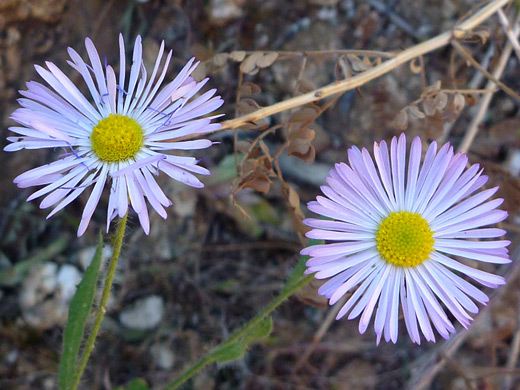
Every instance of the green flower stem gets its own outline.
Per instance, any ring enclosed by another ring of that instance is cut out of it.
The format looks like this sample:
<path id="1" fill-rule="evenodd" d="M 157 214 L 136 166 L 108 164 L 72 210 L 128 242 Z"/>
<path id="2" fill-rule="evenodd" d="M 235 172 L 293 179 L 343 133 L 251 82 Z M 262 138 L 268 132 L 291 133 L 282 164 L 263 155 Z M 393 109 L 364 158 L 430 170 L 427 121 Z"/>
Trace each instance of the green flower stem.
<path id="1" fill-rule="evenodd" d="M 106 312 L 107 303 L 109 296 L 115 273 L 117 264 L 120 256 L 125 230 L 127 222 L 128 212 L 119 222 L 116 232 L 113 251 L 110 261 L 103 289 L 100 303 L 96 315 L 95 322 L 90 333 L 81 359 L 78 366 L 72 389 L 76 390 L 87 364 L 92 351 L 103 320 Z"/>
<path id="2" fill-rule="evenodd" d="M 173 390 L 177 389 L 188 380 L 208 365 L 217 361 L 220 352 L 246 336 L 250 330 L 254 328 L 269 315 L 280 305 L 297 291 L 309 283 L 313 279 L 314 275 L 302 275 L 296 280 L 291 280 L 277 297 L 275 298 L 254 317 L 241 328 L 232 334 L 230 338 L 219 345 L 208 354 L 184 371 L 181 376 L 163 390 Z"/>

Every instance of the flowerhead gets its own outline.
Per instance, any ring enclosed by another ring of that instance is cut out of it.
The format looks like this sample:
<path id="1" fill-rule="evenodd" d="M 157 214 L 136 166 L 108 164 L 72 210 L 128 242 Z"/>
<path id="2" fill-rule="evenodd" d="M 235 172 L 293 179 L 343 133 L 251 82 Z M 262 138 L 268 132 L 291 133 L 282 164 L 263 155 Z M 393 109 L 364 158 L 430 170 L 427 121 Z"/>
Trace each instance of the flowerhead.
<path id="1" fill-rule="evenodd" d="M 33 81 L 27 82 L 27 91 L 20 91 L 23 97 L 19 101 L 21 106 L 11 116 L 20 125 L 9 129 L 20 136 L 7 137 L 11 143 L 3 150 L 11 151 L 46 148 L 63 149 L 64 153 L 54 162 L 28 171 L 15 178 L 14 182 L 21 188 L 43 186 L 29 197 L 28 201 L 44 196 L 40 208 L 54 207 L 48 217 L 53 215 L 73 201 L 88 188 L 92 189 L 84 209 L 78 231 L 78 237 L 84 233 L 97 206 L 105 185 L 110 187 L 107 215 L 107 227 L 116 216 L 123 217 L 130 207 L 137 213 L 143 230 L 148 234 L 150 227 L 147 203 L 163 218 L 167 217 L 165 208 L 172 204 L 154 178 L 160 171 L 187 185 L 199 188 L 204 186 L 194 174 L 209 175 L 209 170 L 199 166 L 195 158 L 170 154 L 170 151 L 204 149 L 213 144 L 207 139 L 185 140 L 194 136 L 217 130 L 221 126 L 211 121 L 219 115 L 207 116 L 223 104 L 223 100 L 212 90 L 195 97 L 208 80 L 197 82 L 190 76 L 198 64 L 192 58 L 173 80 L 163 85 L 172 55 L 171 50 L 162 65 L 164 42 L 162 43 L 153 69 L 149 77 L 143 62 L 141 36 L 136 37 L 130 70 L 127 75 L 124 40 L 120 34 L 119 41 L 120 62 L 118 76 L 111 65 L 102 62 L 94 45 L 90 39 L 85 40 L 89 63 L 85 62 L 75 50 L 69 47 L 70 64 L 81 76 L 91 96 L 86 97 L 58 67 L 50 62 L 46 63 L 48 69 L 35 65 L 36 70 L 49 86 Z"/>
<path id="2" fill-rule="evenodd" d="M 455 154 L 448 143 L 438 150 L 435 141 L 430 145 L 423 160 L 420 138 L 414 138 L 407 158 L 406 138 L 403 133 L 398 139 L 394 136 L 389 147 L 385 142 L 375 143 L 373 156 L 365 149 L 351 148 L 348 152 L 349 164 L 339 163 L 330 172 L 326 186 L 322 187 L 323 195 L 308 204 L 310 210 L 330 219 L 306 219 L 304 223 L 313 228 L 306 236 L 310 238 L 325 240 L 326 244 L 307 247 L 301 253 L 309 256 L 307 273 L 315 273 L 316 279 L 330 279 L 319 288 L 319 293 L 327 297 L 331 305 L 337 303 L 346 293 L 352 292 L 337 315 L 337 320 L 348 313 L 348 320 L 360 316 L 359 331 L 364 333 L 374 315 L 374 327 L 378 344 L 383 334 L 386 341 L 396 342 L 398 335 L 398 320 L 401 310 L 410 338 L 420 345 L 422 333 L 427 341 L 435 341 L 434 327 L 442 337 L 447 338 L 455 329 L 444 308 L 466 329 L 479 309 L 474 301 L 484 304 L 489 301 L 487 295 L 465 279 L 468 278 L 484 286 L 494 288 L 505 283 L 505 278 L 480 270 L 456 258 L 466 258 L 471 264 L 485 263 L 504 264 L 510 262 L 507 247 L 511 242 L 497 239 L 505 234 L 504 230 L 485 226 L 500 222 L 507 217 L 507 212 L 495 209 L 502 203 L 502 199 L 489 200 L 499 187 L 479 191 L 487 180 L 477 163 L 466 169 L 468 159 L 465 154 Z"/>

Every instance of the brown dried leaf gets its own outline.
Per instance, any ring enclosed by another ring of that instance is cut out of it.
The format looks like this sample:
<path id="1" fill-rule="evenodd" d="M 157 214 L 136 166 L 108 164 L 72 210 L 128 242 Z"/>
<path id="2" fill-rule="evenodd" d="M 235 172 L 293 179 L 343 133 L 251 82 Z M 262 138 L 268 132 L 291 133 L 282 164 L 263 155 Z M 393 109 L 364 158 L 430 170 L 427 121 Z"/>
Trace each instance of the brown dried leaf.
<path id="1" fill-rule="evenodd" d="M 315 137 L 315 131 L 311 129 L 305 128 L 301 128 L 296 130 L 291 131 L 290 135 L 289 136 L 289 140 L 292 141 L 299 139 L 305 140 L 308 141 L 312 141 Z"/>
<path id="2" fill-rule="evenodd" d="M 288 148 L 288 155 L 298 157 L 307 153 L 311 146 L 311 142 L 308 140 L 297 138 L 291 142 Z"/>
<path id="3" fill-rule="evenodd" d="M 260 58 L 258 59 L 256 63 L 258 67 L 263 68 L 269 67 L 270 66 L 275 62 L 279 55 L 277 52 L 270 52 L 265 54 Z"/>
<path id="4" fill-rule="evenodd" d="M 442 118 L 443 121 L 446 122 L 450 123 L 454 123 L 457 118 L 459 113 L 454 110 L 450 108 L 451 109 L 446 109 L 441 112 Z"/>
<path id="5" fill-rule="evenodd" d="M 288 194 L 287 199 L 290 206 L 294 208 L 300 208 L 300 199 L 299 195 L 294 189 L 292 186 L 288 185 Z"/>
<path id="6" fill-rule="evenodd" d="M 261 92 L 261 88 L 258 85 L 251 82 L 246 82 L 245 84 L 244 82 L 240 88 L 240 92 L 241 96 L 249 96 L 254 94 L 258 94 Z"/>
<path id="7" fill-rule="evenodd" d="M 253 159 L 257 159 L 261 154 L 261 149 L 258 145 L 251 150 L 251 151 L 249 155 L 249 158 Z"/>
<path id="8" fill-rule="evenodd" d="M 242 153 L 246 153 L 249 149 L 251 145 L 251 142 L 246 140 L 240 140 L 235 143 L 235 150 L 238 152 Z"/>
<path id="9" fill-rule="evenodd" d="M 255 165 L 253 161 L 251 160 L 246 160 L 241 163 L 241 174 L 242 176 L 252 175 L 252 173 L 255 169 Z M 246 179 L 243 177 L 241 179 L 241 183 Z"/>
<path id="10" fill-rule="evenodd" d="M 453 98 L 453 102 L 454 108 L 457 112 L 461 112 L 463 110 L 466 101 L 464 95 L 460 93 L 456 93 Z"/>
<path id="11" fill-rule="evenodd" d="M 272 163 L 271 159 L 267 156 L 263 156 L 263 157 L 257 160 L 259 164 L 262 164 L 272 176 L 271 172 L 272 170 Z"/>
<path id="12" fill-rule="evenodd" d="M 429 116 L 431 116 L 435 114 L 435 109 L 436 103 L 434 99 L 430 97 L 428 97 L 423 100 L 422 104 L 424 111 L 425 114 Z"/>
<path id="13" fill-rule="evenodd" d="M 245 98 L 246 99 L 241 99 L 238 103 L 238 108 L 239 110 L 243 115 L 248 114 L 257 110 L 261 108 L 260 107 L 253 99 Z"/>
<path id="14" fill-rule="evenodd" d="M 441 111 L 447 106 L 448 100 L 448 94 L 442 91 L 438 93 L 435 100 L 436 102 L 435 108 L 440 111 Z"/>
<path id="15" fill-rule="evenodd" d="M 311 145 L 310 145 L 306 153 L 300 153 L 294 152 L 290 155 L 294 157 L 298 158 L 305 162 L 305 163 L 310 164 L 314 162 L 316 155 L 315 148 Z"/>
<path id="16" fill-rule="evenodd" d="M 407 108 L 410 114 L 411 115 L 416 118 L 421 119 L 425 118 L 425 114 L 419 110 L 417 106 L 413 105 L 410 106 L 407 107 Z"/>
<path id="17" fill-rule="evenodd" d="M 292 123 L 305 122 L 310 122 L 314 121 L 317 117 L 319 112 L 319 108 L 317 106 L 311 105 L 313 106 L 308 106 L 304 107 L 301 109 L 294 112 L 291 116 L 289 121 Z"/>
<path id="18" fill-rule="evenodd" d="M 246 55 L 246 52 L 244 51 L 234 51 L 229 54 L 229 58 L 234 61 L 239 62 L 243 61 Z"/>
<path id="19" fill-rule="evenodd" d="M 267 175 L 264 173 L 260 172 L 256 172 L 255 176 L 244 185 L 245 188 L 251 188 L 259 192 L 266 194 L 268 193 L 270 188 L 271 182 Z"/>
<path id="20" fill-rule="evenodd" d="M 240 70 L 244 73 L 249 74 L 254 74 L 256 69 L 257 72 L 257 61 L 261 58 L 263 57 L 263 53 L 259 52 L 255 52 L 250 55 L 242 62 L 240 66 Z"/>
<path id="21" fill-rule="evenodd" d="M 227 53 L 219 53 L 214 56 L 212 62 L 213 60 L 213 64 L 218 67 L 224 66 L 227 62 L 229 58 L 229 54 Z"/>
<path id="22" fill-rule="evenodd" d="M 406 130 L 408 126 L 408 115 L 404 109 L 399 112 L 399 113 L 395 119 L 393 124 L 397 129 L 402 130 Z"/>
<path id="23" fill-rule="evenodd" d="M 341 56 L 337 59 L 334 70 L 334 75 L 337 80 L 346 79 L 352 77 L 352 70 L 351 66 L 349 62 L 345 57 L 346 56 Z"/>
<path id="24" fill-rule="evenodd" d="M 350 64 L 353 71 L 356 72 L 361 72 L 365 71 L 371 67 L 367 64 L 357 56 L 351 54 L 347 54 L 347 58 Z"/>
<path id="25" fill-rule="evenodd" d="M 304 128 L 299 128 L 301 129 L 294 130 L 289 134 L 289 138 L 288 155 L 296 157 L 302 159 L 304 162 L 309 163 L 313 162 L 315 158 L 315 150 L 312 145 L 312 141 L 315 137 L 315 131 L 310 129 Z"/>
<path id="26" fill-rule="evenodd" d="M 301 92 L 306 93 L 317 89 L 317 87 L 314 83 L 307 79 L 301 79 L 299 82 L 299 88 Z"/>

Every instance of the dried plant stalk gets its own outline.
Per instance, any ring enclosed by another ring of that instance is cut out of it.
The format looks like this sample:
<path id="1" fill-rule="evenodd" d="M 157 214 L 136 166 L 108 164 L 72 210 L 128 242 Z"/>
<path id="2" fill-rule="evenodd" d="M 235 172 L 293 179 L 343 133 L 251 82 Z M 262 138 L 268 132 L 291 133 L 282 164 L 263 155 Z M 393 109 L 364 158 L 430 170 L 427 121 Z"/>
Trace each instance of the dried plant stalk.
<path id="1" fill-rule="evenodd" d="M 479 126 L 482 122 L 493 97 L 495 93 L 489 93 L 483 96 L 477 112 L 473 118 L 467 130 L 459 147 L 458 152 L 467 153 L 478 131 Z M 493 78 L 500 79 L 513 50 L 514 45 L 510 39 L 508 41 L 502 52 L 497 65 L 492 74 Z M 520 23 L 520 14 L 516 17 L 513 35 L 515 42 L 520 32 L 520 26 L 517 24 Z M 494 81 L 489 80 L 485 88 L 488 89 L 493 89 L 496 85 Z"/>
<path id="2" fill-rule="evenodd" d="M 236 129 L 245 124 L 254 122 L 266 117 L 300 106 L 317 101 L 332 95 L 354 89 L 393 70 L 404 63 L 449 44 L 454 32 L 461 35 L 479 25 L 500 9 L 507 4 L 510 0 L 496 0 L 488 4 L 473 15 L 461 23 L 452 31 L 445 32 L 425 42 L 419 44 L 403 51 L 386 61 L 351 78 L 338 82 L 333 83 L 310 92 L 260 109 L 249 114 L 222 122 L 222 129 Z"/>

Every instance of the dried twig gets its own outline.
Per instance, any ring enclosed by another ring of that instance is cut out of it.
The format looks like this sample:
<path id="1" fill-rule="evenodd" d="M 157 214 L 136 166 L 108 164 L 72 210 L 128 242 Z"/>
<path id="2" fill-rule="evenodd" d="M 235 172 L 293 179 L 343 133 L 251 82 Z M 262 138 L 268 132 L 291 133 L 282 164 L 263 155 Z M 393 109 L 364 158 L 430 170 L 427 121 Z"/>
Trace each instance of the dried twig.
<path id="1" fill-rule="evenodd" d="M 350 296 L 346 295 L 341 298 L 331 309 L 323 321 L 320 327 L 314 336 L 311 344 L 304 352 L 297 361 L 294 367 L 294 372 L 298 372 L 303 365 L 305 364 L 320 342 L 332 324 L 333 324 L 336 317 L 340 310 L 346 302 L 349 297 Z"/>
<path id="2" fill-rule="evenodd" d="M 450 41 L 452 37 L 452 31 L 448 31 L 433 38 L 403 51 L 396 55 L 392 58 L 349 79 L 333 83 L 313 91 L 278 103 L 267 107 L 262 108 L 256 111 L 222 123 L 222 129 L 235 129 L 244 125 L 289 109 L 317 101 L 332 95 L 354 89 L 366 83 L 387 73 L 412 59 L 440 48 L 447 45 Z M 509 2 L 509 0 L 496 0 L 487 5 L 463 22 L 457 26 L 457 31 L 460 32 L 468 31 L 479 25 Z"/>
<path id="3" fill-rule="evenodd" d="M 502 90 L 515 99 L 520 101 L 520 96 L 514 91 L 502 82 L 496 77 L 481 66 L 477 60 L 471 55 L 469 51 L 465 48 L 458 42 L 455 39 L 452 43 L 453 47 L 468 61 L 476 68 L 481 72 L 485 74 L 494 84 L 498 84 Z M 508 57 L 505 61 L 507 62 Z"/>
<path id="4" fill-rule="evenodd" d="M 490 93 L 483 96 L 478 110 L 468 128 L 463 139 L 458 151 L 464 153 L 468 151 L 487 110 L 494 94 Z M 496 67 L 493 72 L 493 76 L 496 80 L 500 78 L 504 70 L 513 48 L 511 41 L 508 41 L 504 49 Z M 515 21 L 515 25 L 513 30 L 515 38 L 519 36 L 520 30 L 520 12 Z M 484 89 L 492 89 L 495 87 L 495 83 L 490 80 Z"/>
<path id="5" fill-rule="evenodd" d="M 516 55 L 519 60 L 520 60 L 520 45 L 517 38 L 504 12 L 500 9 L 498 12 L 499 20 L 501 24 L 503 29 L 512 45 Z"/>

